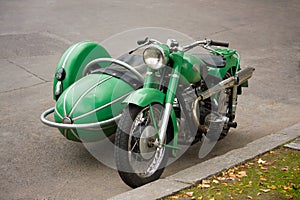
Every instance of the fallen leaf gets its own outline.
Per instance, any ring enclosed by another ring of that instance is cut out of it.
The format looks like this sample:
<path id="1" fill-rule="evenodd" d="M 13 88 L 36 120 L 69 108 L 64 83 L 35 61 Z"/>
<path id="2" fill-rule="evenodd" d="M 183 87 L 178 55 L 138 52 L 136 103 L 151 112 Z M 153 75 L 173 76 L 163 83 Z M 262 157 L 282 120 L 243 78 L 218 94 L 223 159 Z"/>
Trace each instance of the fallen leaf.
<path id="1" fill-rule="evenodd" d="M 246 171 L 242 171 L 238 172 L 239 173 L 235 176 L 239 178 L 246 177 L 247 176 Z"/>
<path id="2" fill-rule="evenodd" d="M 291 190 L 292 188 L 288 186 L 283 186 L 283 189 L 286 190 Z"/>
<path id="3" fill-rule="evenodd" d="M 260 191 L 258 194 L 257 192 L 257 196 L 261 195 Z"/>
<path id="4" fill-rule="evenodd" d="M 260 180 L 263 181 L 267 181 L 267 179 L 263 177 L 260 177 Z"/>
<path id="5" fill-rule="evenodd" d="M 274 190 L 278 188 L 274 185 L 270 186 L 268 184 L 267 188 L 270 189 Z"/>
<path id="6" fill-rule="evenodd" d="M 179 199 L 179 197 L 177 196 L 170 196 L 171 199 Z"/>
<path id="7" fill-rule="evenodd" d="M 209 180 L 202 180 L 202 184 L 210 184 L 211 181 Z"/>
<path id="8" fill-rule="evenodd" d="M 199 188 L 203 189 L 204 188 L 209 188 L 211 186 L 208 184 L 199 184 L 198 187 Z"/>
<path id="9" fill-rule="evenodd" d="M 188 197 L 192 197 L 194 192 L 187 192 L 185 193 Z"/>
<path id="10" fill-rule="evenodd" d="M 219 181 L 215 179 L 212 181 L 212 182 L 216 184 L 219 184 Z"/>
<path id="11" fill-rule="evenodd" d="M 284 171 L 288 171 L 289 169 L 287 165 L 286 167 L 282 167 L 281 170 Z"/>
<path id="12" fill-rule="evenodd" d="M 300 169 L 298 166 L 296 167 L 294 167 L 293 170 L 295 171 L 299 171 Z"/>
<path id="13" fill-rule="evenodd" d="M 262 160 L 260 157 L 258 161 L 257 160 L 258 164 L 264 164 L 268 161 Z"/>
<path id="14" fill-rule="evenodd" d="M 259 190 L 266 193 L 270 191 L 270 189 L 261 189 Z"/>
<path id="15" fill-rule="evenodd" d="M 202 200 L 203 198 L 203 196 L 199 196 L 198 199 L 198 200 Z"/>
<path id="16" fill-rule="evenodd" d="M 217 192 L 216 195 L 221 196 L 221 192 Z"/>
<path id="17" fill-rule="evenodd" d="M 224 177 L 217 177 L 217 180 L 222 181 L 226 180 L 226 178 Z"/>
<path id="18" fill-rule="evenodd" d="M 262 166 L 261 169 L 262 170 L 267 171 L 269 169 L 267 168 Z"/>
<path id="19" fill-rule="evenodd" d="M 249 195 L 246 197 L 249 199 L 254 199 Z"/>

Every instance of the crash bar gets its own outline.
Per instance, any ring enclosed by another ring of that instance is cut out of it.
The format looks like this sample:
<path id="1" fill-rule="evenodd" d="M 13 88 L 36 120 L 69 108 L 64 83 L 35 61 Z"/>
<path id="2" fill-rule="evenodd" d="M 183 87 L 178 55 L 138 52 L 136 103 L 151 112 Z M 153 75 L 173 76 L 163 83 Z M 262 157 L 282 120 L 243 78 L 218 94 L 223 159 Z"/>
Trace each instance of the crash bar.
<path id="1" fill-rule="evenodd" d="M 51 127 L 61 128 L 66 129 L 80 129 L 95 128 L 99 128 L 100 126 L 104 126 L 110 124 L 119 120 L 122 114 L 117 115 L 117 116 L 104 121 L 92 123 L 78 124 L 69 124 L 57 123 L 46 119 L 46 117 L 55 111 L 55 107 L 53 107 L 43 112 L 40 117 L 41 122 Z"/>

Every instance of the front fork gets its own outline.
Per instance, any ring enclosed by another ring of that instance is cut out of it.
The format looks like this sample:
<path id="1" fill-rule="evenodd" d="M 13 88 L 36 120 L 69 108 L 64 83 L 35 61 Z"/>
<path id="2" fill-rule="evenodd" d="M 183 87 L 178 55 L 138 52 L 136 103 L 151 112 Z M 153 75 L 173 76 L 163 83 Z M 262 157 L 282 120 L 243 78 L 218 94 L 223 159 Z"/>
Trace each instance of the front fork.
<path id="1" fill-rule="evenodd" d="M 180 76 L 182 62 L 183 52 L 176 52 L 171 55 L 172 58 L 174 62 L 174 64 L 169 82 L 165 100 L 165 109 L 162 116 L 161 124 L 162 124 L 158 132 L 159 140 L 159 146 L 162 147 L 166 138 L 166 133 L 170 116 L 172 110 L 176 92 Z"/>

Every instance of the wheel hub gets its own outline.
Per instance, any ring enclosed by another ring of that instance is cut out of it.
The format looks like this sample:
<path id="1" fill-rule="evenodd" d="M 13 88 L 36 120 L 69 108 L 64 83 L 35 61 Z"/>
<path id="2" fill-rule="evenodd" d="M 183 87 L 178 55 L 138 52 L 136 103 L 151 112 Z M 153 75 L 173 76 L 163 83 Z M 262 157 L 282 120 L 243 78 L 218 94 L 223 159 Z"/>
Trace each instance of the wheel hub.
<path id="1" fill-rule="evenodd" d="M 156 147 L 154 144 L 156 138 L 155 135 L 156 135 L 155 128 L 152 126 L 147 126 L 143 131 L 140 138 L 139 145 L 140 150 L 140 154 L 143 158 L 147 160 L 152 158 L 156 151 Z"/>

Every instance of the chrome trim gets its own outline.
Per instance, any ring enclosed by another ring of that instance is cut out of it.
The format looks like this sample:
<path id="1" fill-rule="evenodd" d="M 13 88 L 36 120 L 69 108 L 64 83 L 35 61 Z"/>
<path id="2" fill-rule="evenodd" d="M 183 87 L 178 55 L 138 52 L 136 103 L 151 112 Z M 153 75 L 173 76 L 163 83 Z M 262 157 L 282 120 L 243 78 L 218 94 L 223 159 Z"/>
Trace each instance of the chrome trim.
<path id="1" fill-rule="evenodd" d="M 76 48 L 84 42 L 79 42 L 81 43 L 78 43 L 72 47 L 72 48 L 68 53 L 65 58 L 63 63 L 62 68 L 64 68 L 66 63 L 69 58 L 69 57 L 74 50 Z"/>
<path id="2" fill-rule="evenodd" d="M 92 86 L 92 87 L 87 90 L 81 95 L 73 106 L 69 114 L 68 113 L 68 117 L 71 117 L 74 111 L 78 105 L 80 101 L 81 101 L 83 97 L 87 95 L 89 92 L 102 83 L 112 78 L 112 76 L 110 76 L 98 82 Z"/>
<path id="3" fill-rule="evenodd" d="M 80 124 L 67 124 L 57 123 L 46 119 L 47 116 L 54 112 L 55 108 L 53 107 L 43 112 L 40 117 L 41 122 L 51 127 L 61 128 L 66 129 L 82 129 L 93 128 L 108 125 L 119 120 L 121 116 L 121 114 L 118 115 L 110 119 L 104 121 L 92 123 Z"/>
<path id="4" fill-rule="evenodd" d="M 170 103 L 166 103 L 165 106 L 165 108 L 162 119 L 162 124 L 159 130 L 159 144 L 161 147 L 164 143 L 166 137 L 166 133 L 169 120 L 170 115 L 172 108 L 172 104 Z"/>
<path id="5" fill-rule="evenodd" d="M 165 66 L 167 62 L 167 59 L 163 48 L 157 45 L 150 45 L 144 50 L 143 55 L 143 59 L 145 64 L 149 67 L 154 70 L 158 70 Z M 156 49 L 161 53 L 163 62 L 162 61 L 162 66 L 161 66 L 158 68 L 153 68 L 146 63 L 144 53 L 149 49 Z"/>
<path id="6" fill-rule="evenodd" d="M 71 132 L 76 139 L 82 142 L 82 140 L 79 136 L 79 135 L 76 134 L 74 130 L 75 129 L 70 129 Z"/>
<path id="7" fill-rule="evenodd" d="M 93 60 L 87 64 L 83 71 L 83 75 L 86 75 L 87 71 L 88 68 L 93 65 L 99 62 L 110 62 L 118 64 L 121 66 L 122 66 L 129 70 L 137 76 L 140 81 L 144 81 L 144 78 L 138 71 L 128 64 L 122 61 L 112 58 L 98 58 Z M 96 70 L 95 71 L 96 73 Z"/>
<path id="8" fill-rule="evenodd" d="M 55 95 L 57 96 L 61 94 L 62 92 L 62 82 L 60 81 L 58 81 L 55 88 Z"/>
<path id="9" fill-rule="evenodd" d="M 106 108 L 106 107 L 111 105 L 124 98 L 130 94 L 132 92 L 128 93 L 106 104 L 93 110 L 81 115 L 74 118 L 73 117 L 73 121 L 80 119 L 89 115 L 95 113 L 100 110 Z"/>

